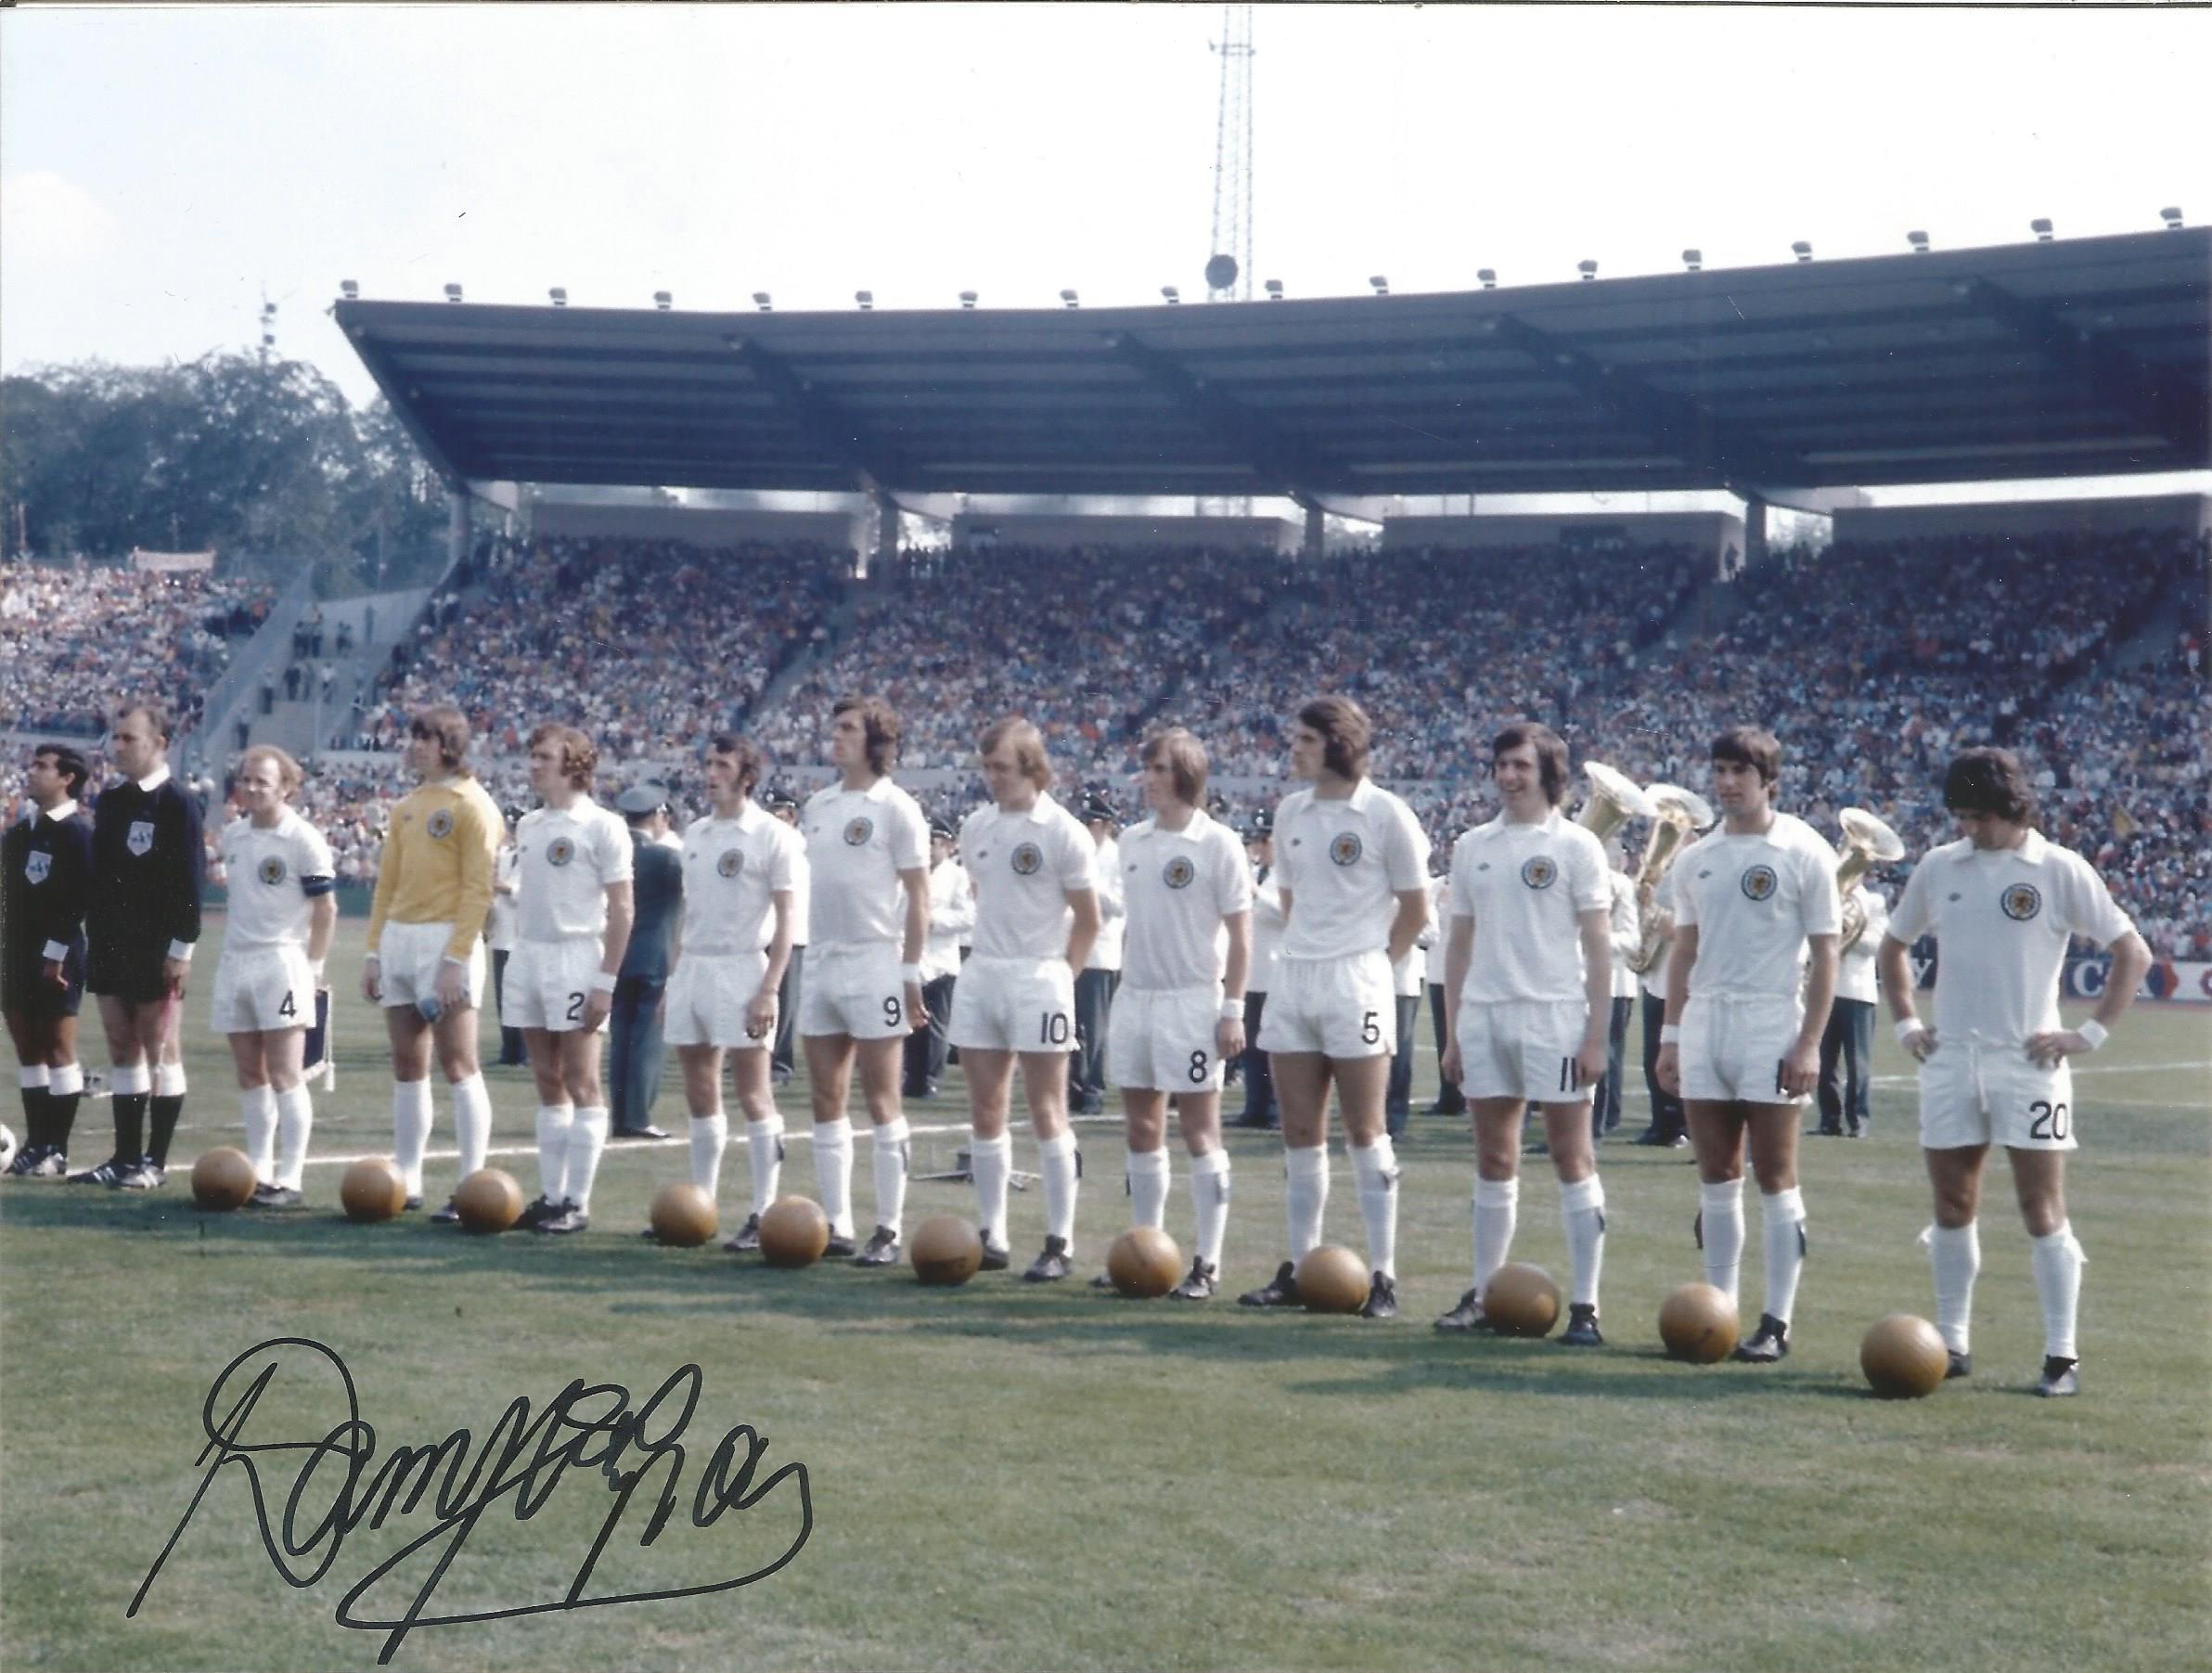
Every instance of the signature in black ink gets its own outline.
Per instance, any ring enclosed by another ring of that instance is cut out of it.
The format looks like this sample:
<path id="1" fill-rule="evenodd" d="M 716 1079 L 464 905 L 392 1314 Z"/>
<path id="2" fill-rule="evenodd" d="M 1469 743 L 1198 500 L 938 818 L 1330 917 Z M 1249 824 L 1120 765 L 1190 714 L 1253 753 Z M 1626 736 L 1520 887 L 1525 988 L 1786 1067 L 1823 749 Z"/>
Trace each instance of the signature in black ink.
<path id="1" fill-rule="evenodd" d="M 219 1474 L 227 1469 L 241 1473 L 252 1497 L 258 1529 L 271 1565 L 294 1589 L 316 1586 L 338 1561 L 345 1537 L 363 1525 L 379 1530 L 389 1517 L 435 1512 L 435 1523 L 371 1569 L 340 1602 L 334 1618 L 347 1628 L 388 1634 L 377 1661 L 387 1664 L 415 1628 L 728 1591 L 765 1579 L 795 1559 L 814 1525 L 807 1470 L 796 1461 L 758 1477 L 767 1445 L 749 1424 L 730 1429 L 709 1454 L 689 1500 L 690 1525 L 707 1530 L 727 1512 L 749 1512 L 788 1481 L 794 1485 L 799 1526 L 787 1550 L 766 1565 L 723 1581 L 668 1589 L 585 1596 L 594 1568 L 638 1490 L 658 1467 L 665 1472 L 637 1545 L 651 1547 L 675 1512 L 688 1453 L 680 1439 L 702 1392 L 701 1369 L 688 1363 L 673 1373 L 634 1411 L 626 1387 L 572 1380 L 541 1412 L 520 1396 L 508 1403 L 473 1454 L 470 1431 L 458 1428 L 432 1447 L 393 1447 L 365 1484 L 378 1449 L 375 1428 L 361 1420 L 354 1378 L 335 1350 L 308 1337 L 278 1337 L 238 1355 L 211 1385 L 201 1414 L 208 1443 L 194 1461 L 208 1464 L 199 1488 L 125 1613 L 135 1617 Z M 570 1468 L 597 1471 L 612 1501 L 563 1597 L 467 1614 L 432 1614 L 433 1595 L 487 1511 L 511 1496 L 515 1521 L 527 1522 L 545 1507 Z M 342 1388 L 344 1417 L 317 1438 L 244 1438 L 256 1406 L 280 1371 L 327 1375 L 326 1365 Z M 444 1542 L 427 1577 L 396 1619 L 357 1615 L 355 1603 L 400 1564 Z M 264 1481 L 264 1471 L 279 1461 L 297 1470 L 287 1489 Z M 308 1505 L 309 1489 L 319 1480 L 329 1499 L 323 1509 Z"/>

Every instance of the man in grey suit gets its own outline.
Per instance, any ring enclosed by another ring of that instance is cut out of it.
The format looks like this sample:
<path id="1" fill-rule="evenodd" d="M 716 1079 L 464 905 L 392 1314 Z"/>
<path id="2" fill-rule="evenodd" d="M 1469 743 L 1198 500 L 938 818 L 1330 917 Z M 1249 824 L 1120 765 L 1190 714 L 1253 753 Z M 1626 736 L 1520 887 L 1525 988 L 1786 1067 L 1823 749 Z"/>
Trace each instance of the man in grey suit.
<path id="1" fill-rule="evenodd" d="M 682 854 L 669 835 L 667 785 L 649 779 L 622 792 L 615 804 L 627 819 L 634 846 L 635 923 L 619 973 L 610 1019 L 611 1139 L 664 1139 L 668 1133 L 651 1124 L 651 1110 L 659 1093 L 665 1053 L 662 1030 L 662 1002 L 670 972 L 673 935 L 680 916 L 682 891 Z"/>

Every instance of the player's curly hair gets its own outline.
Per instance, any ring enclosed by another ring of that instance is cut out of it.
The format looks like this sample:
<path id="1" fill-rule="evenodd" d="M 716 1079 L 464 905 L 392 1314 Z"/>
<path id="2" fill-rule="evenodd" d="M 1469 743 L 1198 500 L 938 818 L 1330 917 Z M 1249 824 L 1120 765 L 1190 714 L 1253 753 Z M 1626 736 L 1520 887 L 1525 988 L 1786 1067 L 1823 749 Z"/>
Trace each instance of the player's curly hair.
<path id="1" fill-rule="evenodd" d="M 527 747 L 534 753 L 542 743 L 552 741 L 559 744 L 561 754 L 561 771 L 574 790 L 588 792 L 592 788 L 598 759 L 598 749 L 583 732 L 566 725 L 548 723 L 537 727 L 530 735 Z"/>
<path id="2" fill-rule="evenodd" d="M 1565 798 L 1571 779 L 1568 749 L 1558 734 L 1546 725 L 1532 720 L 1511 723 L 1498 733 L 1491 742 L 1491 766 L 1494 773 L 1498 758 L 1511 749 L 1526 746 L 1536 753 L 1541 788 L 1550 805 L 1559 807 Z"/>
<path id="3" fill-rule="evenodd" d="M 840 699 L 832 707 L 832 720 L 848 713 L 857 714 L 864 727 L 867 758 L 871 770 L 880 776 L 888 774 L 896 763 L 903 728 L 899 715 L 887 701 L 874 695 L 861 694 Z"/>
<path id="4" fill-rule="evenodd" d="M 1145 739 L 1140 749 L 1140 760 L 1147 766 L 1164 762 L 1168 766 L 1177 800 L 1195 806 L 1202 803 L 1210 766 L 1207 753 L 1200 740 L 1185 727 L 1174 727 L 1153 733 Z"/>
<path id="5" fill-rule="evenodd" d="M 1944 780 L 1944 804 L 1950 812 L 1986 815 L 2031 828 L 2038 823 L 2038 808 L 2032 783 L 2017 755 L 2011 750 L 1989 746 L 1967 749 L 1952 758 Z"/>
<path id="6" fill-rule="evenodd" d="M 1364 775 L 1370 753 L 1372 724 L 1362 706 L 1348 696 L 1330 695 L 1311 701 L 1298 712 L 1298 722 L 1320 734 L 1324 740 L 1324 766 L 1330 772 L 1346 779 L 1356 779 Z"/>
<path id="7" fill-rule="evenodd" d="M 979 753 L 987 755 L 1001 744 L 1010 742 L 1019 770 L 1041 791 L 1048 790 L 1057 777 L 1048 757 L 1041 732 L 1024 714 L 1010 714 L 991 724 L 978 738 Z"/>
<path id="8" fill-rule="evenodd" d="M 1779 740 L 1763 728 L 1749 725 L 1736 725 L 1724 729 L 1713 740 L 1709 753 L 1710 759 L 1729 761 L 1755 768 L 1765 785 L 1771 786 L 1778 780 L 1782 751 Z"/>
<path id="9" fill-rule="evenodd" d="M 739 793 L 740 797 L 751 796 L 765 771 L 765 758 L 759 747 L 737 733 L 724 732 L 714 735 L 709 740 L 707 753 L 732 757 L 736 764 Z"/>

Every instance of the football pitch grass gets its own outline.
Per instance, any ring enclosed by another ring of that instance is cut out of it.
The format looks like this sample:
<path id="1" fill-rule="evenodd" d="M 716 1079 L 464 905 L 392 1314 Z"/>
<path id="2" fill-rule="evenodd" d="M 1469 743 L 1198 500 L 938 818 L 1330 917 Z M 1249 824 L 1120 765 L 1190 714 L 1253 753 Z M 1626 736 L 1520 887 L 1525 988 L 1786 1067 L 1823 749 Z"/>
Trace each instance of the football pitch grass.
<path id="1" fill-rule="evenodd" d="M 269 1338 L 310 1338 L 343 1358 L 375 1443 L 363 1491 L 394 1446 L 430 1447 L 466 1428 L 476 1448 L 518 1396 L 540 1415 L 572 1380 L 623 1385 L 634 1411 L 687 1363 L 702 1373 L 668 1526 L 638 1544 L 674 1458 L 661 1454 L 608 1539 L 580 1600 L 714 1586 L 797 1553 L 758 1583 L 700 1596 L 511 1615 L 566 1599 L 617 1498 L 588 1452 L 528 1521 L 495 1500 L 445 1570 L 423 1613 L 503 1617 L 416 1628 L 391 1665 L 417 1668 L 2201 1668 L 2212 1661 L 2206 1606 L 2212 1537 L 2211 1015 L 2142 1005 L 2078 1071 L 2071 1217 L 2086 1249 L 2082 1398 L 2032 1398 L 2042 1341 L 2026 1247 L 2000 1160 L 1987 1181 L 1973 1377 L 1916 1403 L 1871 1399 L 1856 1365 L 1860 1332 L 1884 1312 L 1934 1310 L 1921 1229 L 1930 1217 L 1903 1058 L 1881 1035 L 1872 1139 L 1804 1142 L 1810 1255 L 1784 1364 L 1690 1368 L 1662 1357 L 1653 1320 L 1667 1290 L 1700 1276 L 1688 1154 L 1607 1144 L 1606 1348 L 1443 1336 L 1429 1326 L 1467 1284 L 1471 1146 L 1464 1119 L 1415 1116 L 1402 1146 L 1401 1318 L 1385 1323 L 1241 1310 L 1232 1294 L 1267 1277 L 1283 1242 L 1280 1150 L 1272 1135 L 1239 1133 L 1223 1297 L 1198 1306 L 1018 1281 L 1043 1232 L 1040 1192 L 1013 1197 L 1015 1268 L 945 1291 L 839 1263 L 794 1272 L 638 1240 L 651 1190 L 688 1169 L 674 1073 L 655 1113 L 678 1142 L 610 1148 L 584 1236 L 469 1238 L 422 1218 L 357 1228 L 337 1216 L 335 1162 L 311 1163 L 305 1209 L 261 1216 L 197 1213 L 184 1175 L 195 1152 L 239 1138 L 228 1056 L 205 1026 L 220 922 L 205 942 L 186 1029 L 191 1089 L 168 1189 L 147 1195 L 9 1180 L 0 1199 L 0 1665 L 11 1668 L 281 1669 L 371 1667 L 388 1635 L 335 1624 L 341 1599 L 409 1542 L 431 1538 L 354 1606 L 358 1618 L 402 1616 L 457 1536 L 426 1502 L 288 1562 L 317 1584 L 288 1587 L 265 1552 L 245 1470 L 220 1469 L 133 1619 L 125 1612 L 208 1474 L 200 1410 L 225 1365 Z M 340 991 L 337 1091 L 318 1098 L 315 1149 L 325 1159 L 389 1150 L 389 1079 L 379 1018 L 354 995 L 361 924 L 346 920 L 331 965 Z M 287 1350 L 240 1442 L 316 1438 L 347 1415 L 334 1370 L 305 1347 Z M 1087 1123 L 1077 1270 L 1087 1277 L 1125 1219 L 1118 1123 Z M 762 1438 L 754 1501 L 697 1527 L 694 1499 L 724 1433 L 742 1423 Z M 534 1192 L 534 1097 L 521 1070 L 490 1071 L 501 1163 Z M 1529 1157 L 1515 1257 L 1565 1269 L 1548 1165 Z M 956 1073 L 947 1097 L 917 1108 L 917 1172 L 951 1167 L 963 1112 Z M 804 1087 L 791 1087 L 786 1190 L 814 1194 Z M 275 1538 L 304 1455 L 256 1460 Z M 1328 1235 L 1358 1247 L 1357 1204 L 1338 1139 Z M 300 1544 L 341 1484 L 343 1458 L 326 1457 L 301 1496 Z M 967 1185 L 917 1181 L 907 1221 L 974 1208 Z M 725 1228 L 742 1216 L 747 1172 L 741 1138 L 724 1163 Z M 74 1164 L 107 1153 L 108 1109 L 87 1101 Z M 451 1185 L 450 1117 L 442 1093 L 431 1195 Z M 1167 1227 L 1188 1247 L 1187 1163 L 1178 1151 Z M 1755 1320 L 1761 1281 L 1754 1204 L 1743 1301 Z M 854 1181 L 863 1224 L 873 1197 L 864 1139 Z M 1416 1108 L 1434 1093 L 1425 1021 Z M 663 1440 L 680 1389 L 644 1425 Z"/>

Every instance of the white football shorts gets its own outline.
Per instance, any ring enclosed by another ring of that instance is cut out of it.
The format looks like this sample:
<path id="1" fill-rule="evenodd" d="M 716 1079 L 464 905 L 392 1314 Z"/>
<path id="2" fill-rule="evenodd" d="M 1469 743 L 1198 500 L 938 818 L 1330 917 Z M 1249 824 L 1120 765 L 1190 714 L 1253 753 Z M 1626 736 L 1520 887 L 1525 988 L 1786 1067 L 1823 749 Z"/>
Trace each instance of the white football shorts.
<path id="1" fill-rule="evenodd" d="M 312 1026 L 316 1016 L 312 970 L 304 949 L 295 944 L 225 951 L 216 970 L 212 1011 L 213 1032 L 220 1034 L 271 1032 Z"/>
<path id="2" fill-rule="evenodd" d="M 1461 1057 L 1461 1092 L 1470 1099 L 1512 1099 L 1539 1103 L 1573 1104 L 1589 1100 L 1592 1086 L 1579 1083 L 1575 1062 L 1588 1023 L 1587 1000 L 1462 1001 L 1454 1031 Z"/>
<path id="3" fill-rule="evenodd" d="M 594 984 L 599 975 L 604 952 L 598 936 L 576 936 L 552 942 L 521 940 L 510 953 L 504 978 L 502 1023 L 507 1026 L 559 1033 L 581 1031 L 585 1025 L 585 1011 Z"/>
<path id="4" fill-rule="evenodd" d="M 1115 1086 L 1132 1089 L 1196 1093 L 1219 1092 L 1226 1069 L 1216 1048 L 1223 994 L 1219 984 L 1180 989 L 1144 991 L 1122 987 L 1114 1000 L 1107 1050 L 1108 1079 Z"/>
<path id="5" fill-rule="evenodd" d="M 893 943 L 871 946 L 810 947 L 804 964 L 796 1029 L 803 1037 L 846 1036 L 857 1041 L 904 1037 L 909 1031 L 901 971 L 900 948 Z"/>
<path id="6" fill-rule="evenodd" d="M 379 976 L 381 1003 L 385 1008 L 416 1007 L 423 1000 L 434 998 L 445 950 L 455 931 L 452 922 L 386 922 L 380 939 Z M 479 936 L 470 948 L 467 966 L 469 1003 L 473 1008 L 481 1008 L 485 985 L 487 964 L 482 938 Z M 507 979 L 511 993 L 511 972 Z"/>
<path id="7" fill-rule="evenodd" d="M 2044 1069 L 2028 1057 L 2023 1044 L 1987 1042 L 1972 1036 L 1946 1038 L 1938 1029 L 1936 1050 L 1918 1067 L 1923 1147 L 1929 1149 L 1953 1149 L 1995 1143 L 2012 1149 L 2064 1152 L 2077 1149 L 2070 1065 L 2063 1061 L 2053 1069 Z"/>
<path id="8" fill-rule="evenodd" d="M 767 1049 L 774 1045 L 774 1029 L 757 1038 L 747 1033 L 746 1013 L 765 977 L 769 959 L 765 951 L 721 954 L 681 954 L 663 997 L 663 1039 L 672 1046 L 709 1046 L 736 1049 Z"/>
<path id="9" fill-rule="evenodd" d="M 972 956 L 959 972 L 948 1036 L 949 1044 L 959 1049 L 1038 1053 L 1064 1053 L 1074 1049 L 1074 973 L 1064 959 L 998 959 Z"/>
<path id="10" fill-rule="evenodd" d="M 1691 1100 L 1780 1105 L 1802 1103 L 1807 1095 L 1792 1096 L 1781 1088 L 1785 1059 L 1805 1020 L 1802 1006 L 1796 996 L 1768 995 L 1753 997 L 1703 996 L 1691 997 L 1684 1008 L 1678 1049 L 1682 1098 Z"/>
<path id="11" fill-rule="evenodd" d="M 1279 956 L 1262 1020 L 1260 1048 L 1271 1053 L 1318 1053 L 1331 1059 L 1347 1060 L 1393 1055 L 1395 1050 L 1396 984 L 1386 954 L 1379 949 L 1344 959 L 1304 959 Z"/>

